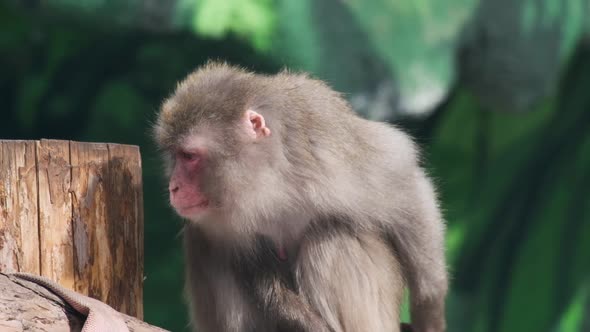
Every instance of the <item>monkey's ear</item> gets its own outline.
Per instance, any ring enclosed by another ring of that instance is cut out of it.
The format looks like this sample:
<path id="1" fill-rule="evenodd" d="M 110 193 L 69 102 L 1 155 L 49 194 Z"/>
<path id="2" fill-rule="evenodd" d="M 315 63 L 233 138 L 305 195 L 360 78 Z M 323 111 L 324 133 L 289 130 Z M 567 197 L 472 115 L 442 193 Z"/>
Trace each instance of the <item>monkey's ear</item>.
<path id="1" fill-rule="evenodd" d="M 248 135 L 253 139 L 257 139 L 265 137 L 270 136 L 271 131 L 266 125 L 264 117 L 260 114 L 252 110 L 247 110 L 245 114 L 244 120 L 246 127 Z"/>

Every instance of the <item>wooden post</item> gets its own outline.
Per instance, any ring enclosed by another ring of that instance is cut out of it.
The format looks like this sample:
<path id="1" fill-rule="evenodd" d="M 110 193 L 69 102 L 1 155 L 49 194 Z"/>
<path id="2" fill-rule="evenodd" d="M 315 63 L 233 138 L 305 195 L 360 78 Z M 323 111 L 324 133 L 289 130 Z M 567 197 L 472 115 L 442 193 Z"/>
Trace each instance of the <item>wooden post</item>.
<path id="1" fill-rule="evenodd" d="M 119 311 L 143 319 L 143 207 L 140 152 L 137 146 L 50 140 L 32 141 L 12 141 L 0 140 L 0 272 L 26 272 L 43 275 L 58 282 L 64 286 L 103 301 Z"/>

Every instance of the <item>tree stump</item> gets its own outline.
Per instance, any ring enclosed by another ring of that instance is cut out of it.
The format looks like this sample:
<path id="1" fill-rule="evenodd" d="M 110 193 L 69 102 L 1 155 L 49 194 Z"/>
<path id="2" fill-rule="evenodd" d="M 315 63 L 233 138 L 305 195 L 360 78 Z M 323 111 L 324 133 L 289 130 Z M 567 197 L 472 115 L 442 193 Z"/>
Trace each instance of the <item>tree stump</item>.
<path id="1" fill-rule="evenodd" d="M 137 146 L 50 140 L 30 141 L 14 141 L 0 140 L 0 272 L 25 272 L 42 275 L 56 281 L 66 287 L 104 302 L 120 312 L 143 319 L 143 207 L 140 152 Z"/>

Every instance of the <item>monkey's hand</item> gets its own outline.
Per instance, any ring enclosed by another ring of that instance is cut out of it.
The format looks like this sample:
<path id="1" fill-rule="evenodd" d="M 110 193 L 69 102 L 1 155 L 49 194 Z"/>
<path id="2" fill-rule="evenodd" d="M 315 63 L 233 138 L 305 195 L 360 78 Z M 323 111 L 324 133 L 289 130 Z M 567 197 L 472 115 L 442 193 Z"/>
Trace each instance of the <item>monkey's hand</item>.
<path id="1" fill-rule="evenodd" d="M 424 301 L 418 304 L 413 303 L 411 312 L 412 318 L 412 325 L 410 331 L 417 332 L 444 332 L 446 329 L 446 325 L 444 309 L 445 308 L 444 301 L 444 297 L 440 297 L 438 298 Z"/>
<path id="2" fill-rule="evenodd" d="M 411 325 L 406 323 L 402 323 L 400 327 L 400 331 L 403 332 L 414 332 L 414 330 L 413 330 Z"/>

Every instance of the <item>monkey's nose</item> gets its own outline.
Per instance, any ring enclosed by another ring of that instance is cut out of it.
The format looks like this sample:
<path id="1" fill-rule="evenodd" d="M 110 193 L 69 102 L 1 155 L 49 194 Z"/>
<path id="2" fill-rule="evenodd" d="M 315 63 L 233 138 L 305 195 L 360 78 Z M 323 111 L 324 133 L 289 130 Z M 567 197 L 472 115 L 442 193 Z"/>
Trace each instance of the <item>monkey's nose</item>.
<path id="1" fill-rule="evenodd" d="M 172 183 L 169 187 L 170 194 L 171 193 L 175 193 L 179 190 L 179 186 L 177 185 L 172 185 Z"/>

